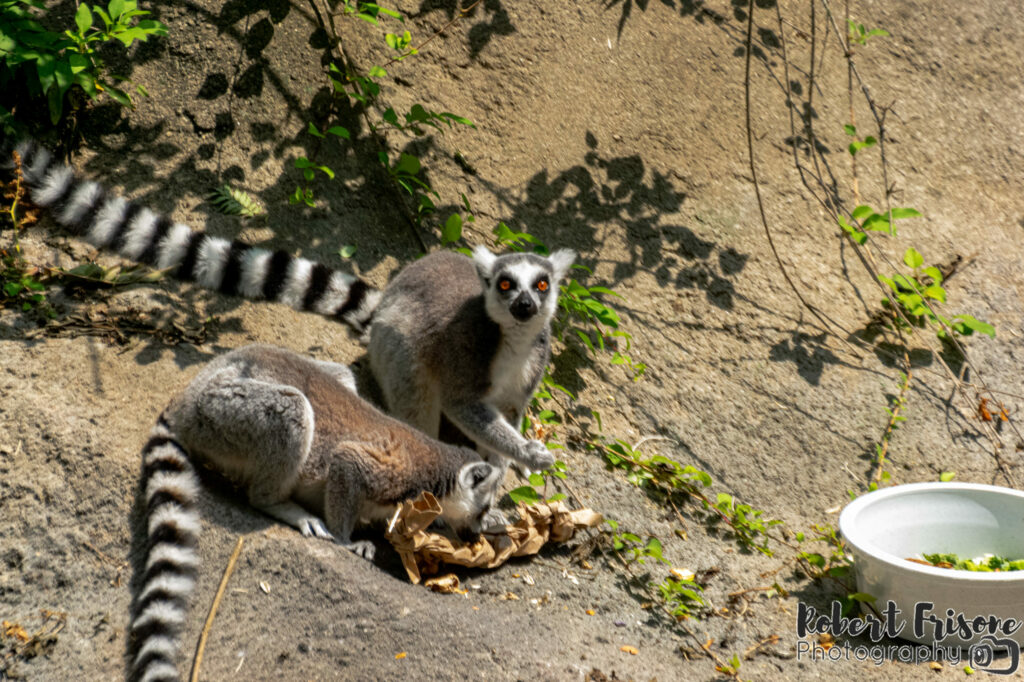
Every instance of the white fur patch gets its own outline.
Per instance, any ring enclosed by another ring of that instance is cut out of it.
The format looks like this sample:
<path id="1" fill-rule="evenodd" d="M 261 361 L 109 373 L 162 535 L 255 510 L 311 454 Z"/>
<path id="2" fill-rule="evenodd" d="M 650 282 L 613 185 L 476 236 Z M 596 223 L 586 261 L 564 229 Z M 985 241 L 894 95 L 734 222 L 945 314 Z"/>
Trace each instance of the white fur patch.
<path id="1" fill-rule="evenodd" d="M 478 245 L 473 250 L 473 260 L 477 268 L 479 273 L 485 277 L 489 277 L 493 274 L 492 269 L 497 257 L 492 253 L 484 245 Z"/>
<path id="2" fill-rule="evenodd" d="M 217 289 L 220 285 L 224 275 L 224 270 L 227 263 L 230 251 L 230 242 L 222 238 L 210 237 L 203 242 L 198 253 L 194 270 L 196 282 L 205 288 Z"/>
<path id="3" fill-rule="evenodd" d="M 294 258 L 289 265 L 286 282 L 278 298 L 279 301 L 297 309 L 301 309 L 304 298 L 309 286 L 311 273 L 314 263 L 304 258 Z"/>
<path id="4" fill-rule="evenodd" d="M 33 201 L 37 204 L 44 207 L 48 206 L 66 193 L 74 179 L 74 171 L 68 166 L 58 166 L 48 172 L 40 187 L 32 195 Z"/>
<path id="5" fill-rule="evenodd" d="M 158 591 L 163 591 L 169 594 L 177 597 L 186 598 L 193 590 L 195 583 L 193 579 L 189 577 L 176 575 L 160 575 L 147 583 L 138 598 L 140 602 L 145 600 L 152 593 Z"/>
<path id="6" fill-rule="evenodd" d="M 157 471 L 149 478 L 146 487 L 146 499 L 147 503 L 157 494 L 162 491 L 167 491 L 189 502 L 195 500 L 198 494 L 198 486 L 194 475 L 187 471 L 183 472 Z"/>
<path id="7" fill-rule="evenodd" d="M 263 287 L 266 279 L 272 252 L 259 248 L 253 248 L 244 253 L 241 263 L 241 274 L 237 291 L 244 297 L 251 299 L 262 298 Z"/>
<path id="8" fill-rule="evenodd" d="M 124 257 L 137 261 L 146 250 L 151 243 L 155 233 L 158 216 L 148 208 L 143 208 L 127 227 L 120 252 Z"/>
<path id="9" fill-rule="evenodd" d="M 187 226 L 176 222 L 167 233 L 158 246 L 157 269 L 165 269 L 179 265 L 186 255 L 191 235 L 193 231 Z"/>
<path id="10" fill-rule="evenodd" d="M 132 629 L 138 629 L 150 623 L 163 623 L 171 625 L 180 625 L 184 623 L 186 615 L 183 610 L 173 603 L 164 601 L 155 601 L 146 607 L 146 608 L 132 624 Z M 146 642 L 157 640 L 160 638 L 155 637 Z"/>
<path id="11" fill-rule="evenodd" d="M 135 660 L 140 661 L 146 656 L 153 654 L 160 654 L 168 659 L 173 660 L 176 656 L 178 648 L 177 643 L 173 638 L 162 635 L 155 635 L 148 638 L 141 648 Z"/>
<path id="12" fill-rule="evenodd" d="M 158 661 L 146 668 L 146 674 L 138 682 L 152 682 L 155 680 L 176 679 L 178 675 L 177 669 L 169 663 L 162 661 Z"/>
<path id="13" fill-rule="evenodd" d="M 351 284 L 355 281 L 355 277 L 336 271 L 331 274 L 326 289 L 314 306 L 314 312 L 325 315 L 330 315 L 337 311 L 347 300 L 351 289 Z"/>
<path id="14" fill-rule="evenodd" d="M 52 157 L 50 153 L 47 149 L 40 147 L 36 147 L 34 157 L 29 165 L 23 166 L 23 173 L 26 181 L 30 184 L 39 183 L 49 166 Z"/>
<path id="15" fill-rule="evenodd" d="M 160 525 L 165 523 L 172 524 L 183 533 L 194 536 L 199 536 L 200 526 L 198 514 L 193 510 L 187 510 L 177 505 L 160 505 L 149 518 L 148 527 L 148 535 L 152 536 Z"/>
<path id="16" fill-rule="evenodd" d="M 157 563 L 162 561 L 166 561 L 183 568 L 194 568 L 199 566 L 199 557 L 193 549 L 164 543 L 160 543 L 154 547 L 147 558 L 146 567 L 148 569 Z"/>
<path id="17" fill-rule="evenodd" d="M 100 209 L 92 226 L 86 236 L 87 241 L 98 247 L 104 247 L 108 245 L 125 219 L 128 204 L 126 200 L 121 197 L 114 197 L 107 200 Z"/>
<path id="18" fill-rule="evenodd" d="M 371 317 L 378 306 L 380 302 L 383 292 L 377 289 L 373 289 L 366 292 L 362 301 L 357 309 L 346 314 L 345 319 L 359 328 L 362 328 Z M 368 343 L 368 337 L 364 339 L 363 344 Z"/>
<path id="19" fill-rule="evenodd" d="M 74 191 L 70 199 L 58 219 L 62 224 L 71 224 L 76 223 L 83 218 L 99 199 L 101 192 L 100 187 L 96 182 L 88 181 L 78 186 Z"/>

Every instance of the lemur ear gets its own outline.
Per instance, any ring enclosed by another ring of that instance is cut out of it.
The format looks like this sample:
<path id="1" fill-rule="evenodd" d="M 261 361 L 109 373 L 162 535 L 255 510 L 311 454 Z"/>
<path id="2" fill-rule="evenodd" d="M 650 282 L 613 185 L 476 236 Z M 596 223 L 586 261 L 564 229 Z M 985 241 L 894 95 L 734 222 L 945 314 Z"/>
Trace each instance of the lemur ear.
<path id="1" fill-rule="evenodd" d="M 473 260 L 480 278 L 484 280 L 489 280 L 493 274 L 492 270 L 497 257 L 492 253 L 483 245 L 478 245 L 473 250 Z"/>
<path id="2" fill-rule="evenodd" d="M 576 253 L 570 249 L 560 249 L 550 254 L 549 259 L 553 267 L 553 279 L 557 281 L 561 280 L 565 275 L 576 259 Z"/>
<path id="3" fill-rule="evenodd" d="M 460 471 L 459 476 L 460 484 L 464 487 L 470 489 L 475 489 L 488 482 L 495 474 L 496 468 L 486 462 L 481 461 L 470 464 L 464 465 Z"/>

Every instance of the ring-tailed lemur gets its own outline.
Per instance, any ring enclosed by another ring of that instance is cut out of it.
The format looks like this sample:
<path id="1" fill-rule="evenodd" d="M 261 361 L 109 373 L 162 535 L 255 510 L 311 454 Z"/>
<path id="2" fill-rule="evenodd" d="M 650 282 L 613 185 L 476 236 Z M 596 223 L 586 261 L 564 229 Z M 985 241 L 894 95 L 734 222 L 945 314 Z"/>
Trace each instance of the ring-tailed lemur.
<path id="1" fill-rule="evenodd" d="M 576 257 L 572 250 L 556 250 L 549 258 L 527 253 L 496 256 L 483 247 L 476 247 L 472 260 L 454 252 L 437 252 L 405 267 L 387 286 L 375 312 L 369 332 L 369 353 L 372 370 L 385 396 L 389 412 L 433 436 L 437 436 L 442 413 L 480 447 L 488 459 L 512 458 L 522 469 L 544 469 L 555 461 L 542 441 L 524 439 L 518 429 L 524 410 L 540 381 L 550 356 L 550 322 L 557 306 L 558 284 Z"/>
<path id="2" fill-rule="evenodd" d="M 576 257 L 572 250 L 557 250 L 549 258 L 523 254 L 494 255 L 479 246 L 472 260 L 450 252 L 435 252 L 405 267 L 382 292 L 349 275 L 282 251 L 273 252 L 193 230 L 107 192 L 94 182 L 78 180 L 71 168 L 53 159 L 47 150 L 28 140 L 18 145 L 24 177 L 33 202 L 51 212 L 59 222 L 97 247 L 110 248 L 133 260 L 173 270 L 175 276 L 226 293 L 271 300 L 341 319 L 360 332 L 373 323 L 368 345 L 373 371 L 392 413 L 436 438 L 442 412 L 484 450 L 485 455 L 512 458 L 524 469 L 542 469 L 554 461 L 541 442 L 524 439 L 516 428 L 549 358 L 549 325 L 557 305 L 558 283 Z M 10 169 L 12 162 L 6 154 L 0 165 Z"/>
<path id="3" fill-rule="evenodd" d="M 352 372 L 345 366 L 315 360 L 272 346 L 248 346 L 229 353 L 208 364 L 162 414 L 142 451 L 141 489 L 146 513 L 147 548 L 136 577 L 128 639 L 129 678 L 135 680 L 176 680 L 179 639 L 198 568 L 197 543 L 200 527 L 196 503 L 199 483 L 193 468 L 197 463 L 218 471 L 243 488 L 253 506 L 311 536 L 332 539 L 367 559 L 372 558 L 374 546 L 370 541 L 353 541 L 350 537 L 357 520 L 387 518 L 397 504 L 427 489 L 440 500 L 445 520 L 460 534 L 477 534 L 495 499 L 504 471 L 480 460 L 472 449 L 443 444 L 382 413 L 357 396 Z"/>

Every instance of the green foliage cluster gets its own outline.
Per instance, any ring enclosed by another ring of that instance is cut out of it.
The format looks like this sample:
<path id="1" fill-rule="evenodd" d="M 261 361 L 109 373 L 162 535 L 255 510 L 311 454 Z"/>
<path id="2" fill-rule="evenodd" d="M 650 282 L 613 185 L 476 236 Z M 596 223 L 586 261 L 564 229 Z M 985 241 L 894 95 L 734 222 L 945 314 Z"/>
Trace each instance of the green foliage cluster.
<path id="1" fill-rule="evenodd" d="M 398 112 L 392 107 L 386 107 L 375 120 L 370 116 L 380 101 L 381 81 L 389 75 L 386 66 L 418 54 L 418 49 L 412 46 L 412 35 L 407 29 L 399 33 L 384 32 L 384 42 L 388 49 L 389 61 L 384 65 L 375 65 L 362 74 L 346 61 L 336 60 L 329 65 L 327 74 L 338 102 L 348 100 L 362 106 L 367 126 L 380 145 L 378 160 L 396 187 L 411 198 L 415 205 L 415 222 L 419 224 L 435 211 L 439 195 L 422 173 L 422 160 L 417 156 L 407 152 L 394 153 L 389 147 L 386 132 L 395 131 L 419 138 L 434 132 L 443 134 L 456 125 L 476 127 L 470 119 L 448 112 L 437 112 L 416 102 L 405 112 Z M 405 17 L 398 12 L 373 3 L 345 0 L 340 7 L 339 16 L 362 20 L 375 26 L 381 26 L 381 21 L 387 19 L 404 23 Z M 295 160 L 295 167 L 303 171 L 304 185 L 297 186 L 288 201 L 293 204 L 315 205 L 314 191 L 310 185 L 318 170 L 330 180 L 336 175 L 330 168 L 303 156 Z M 351 139 L 351 132 L 342 125 L 334 125 L 321 132 L 311 121 L 307 131 L 316 138 L 325 139 L 328 135 L 347 140 Z"/>
<path id="2" fill-rule="evenodd" d="M 843 595 L 842 602 L 842 615 L 850 615 L 856 611 L 858 603 L 872 603 L 876 600 L 872 595 L 856 592 L 853 586 L 853 559 L 846 549 L 837 529 L 830 524 L 817 524 L 812 527 L 812 534 L 796 533 L 795 538 L 798 544 L 811 543 L 825 546 L 820 551 L 798 550 L 796 559 L 807 575 L 814 580 L 828 581 L 836 584 Z"/>
<path id="3" fill-rule="evenodd" d="M 700 608 L 706 606 L 706 601 L 700 596 L 703 589 L 693 578 L 675 574 L 660 582 L 652 582 L 653 592 L 667 612 L 678 620 L 687 618 Z M 670 562 L 663 557 L 661 541 L 653 536 L 648 536 L 646 542 L 638 535 L 628 532 L 619 532 L 619 523 L 612 519 L 605 519 L 605 523 L 611 528 L 612 548 L 627 565 L 635 563 L 644 565 L 649 558 L 667 566 Z"/>
<path id="4" fill-rule="evenodd" d="M 33 11 L 45 8 L 42 0 L 0 0 L 0 86 L 20 80 L 26 84 L 30 96 L 46 97 L 51 123 L 56 124 L 64 114 L 66 94 L 75 86 L 95 101 L 103 93 L 124 106 L 133 107 L 130 94 L 119 86 L 126 78 L 108 72 L 98 51 L 104 44 L 116 41 L 129 48 L 136 40 L 145 41 L 151 36 L 166 35 L 166 27 L 158 21 L 138 18 L 150 13 L 138 9 L 136 0 L 110 0 L 105 9 L 99 5 L 79 4 L 74 17 L 74 26 L 59 33 L 44 28 Z M 148 94 L 139 84 L 135 91 L 144 96 Z M 0 111 L 9 124 L 10 112 Z"/>
<path id="5" fill-rule="evenodd" d="M 924 559 L 933 565 L 948 564 L 953 570 L 962 570 L 976 572 L 993 572 L 1016 571 L 1024 570 L 1024 560 L 1010 560 L 997 556 L 990 556 L 977 561 L 970 559 L 964 559 L 953 553 L 937 553 L 935 554 L 923 554 Z"/>
<path id="6" fill-rule="evenodd" d="M 712 476 L 690 465 L 683 465 L 662 455 L 646 456 L 642 451 L 622 440 L 608 441 L 601 436 L 588 442 L 588 447 L 601 452 L 609 468 L 625 472 L 627 480 L 646 491 L 653 497 L 676 506 L 690 498 L 698 501 L 703 509 L 709 512 L 709 520 L 712 524 L 724 523 L 731 535 L 741 547 L 772 556 L 774 551 L 769 547 L 769 530 L 783 522 L 764 518 L 764 512 L 737 500 L 727 493 L 718 493 L 713 500 L 704 491 L 713 484 Z"/>

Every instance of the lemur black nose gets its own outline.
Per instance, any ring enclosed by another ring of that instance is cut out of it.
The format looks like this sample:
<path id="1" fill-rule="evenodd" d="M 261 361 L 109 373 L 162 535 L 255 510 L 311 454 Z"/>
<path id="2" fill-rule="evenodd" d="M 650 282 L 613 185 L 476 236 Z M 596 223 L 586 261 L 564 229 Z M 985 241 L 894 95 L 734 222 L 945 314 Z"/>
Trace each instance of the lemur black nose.
<path id="1" fill-rule="evenodd" d="M 525 321 L 534 315 L 537 311 L 537 306 L 535 302 L 528 292 L 524 291 L 517 296 L 510 306 L 510 311 L 515 318 L 520 321 Z"/>

